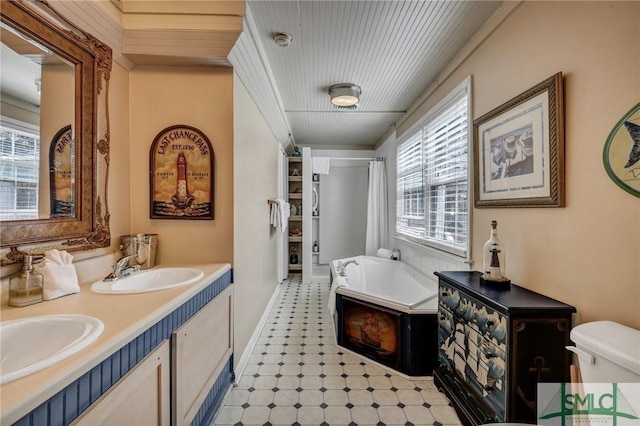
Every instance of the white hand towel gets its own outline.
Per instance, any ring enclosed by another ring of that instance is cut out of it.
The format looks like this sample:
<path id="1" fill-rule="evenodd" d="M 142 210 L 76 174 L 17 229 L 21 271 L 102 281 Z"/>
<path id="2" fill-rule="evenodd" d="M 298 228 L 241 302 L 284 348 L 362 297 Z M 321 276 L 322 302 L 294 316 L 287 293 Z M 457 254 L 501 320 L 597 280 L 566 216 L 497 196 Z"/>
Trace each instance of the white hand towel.
<path id="1" fill-rule="evenodd" d="M 337 276 L 338 277 L 334 277 L 330 290 L 328 302 L 328 309 L 332 317 L 335 313 L 336 309 L 336 290 L 340 287 L 346 287 L 347 283 L 346 278 Z"/>
<path id="2" fill-rule="evenodd" d="M 379 248 L 376 253 L 377 257 L 389 259 L 391 259 L 392 255 L 392 251 L 384 248 Z"/>
<path id="3" fill-rule="evenodd" d="M 279 230 L 284 233 L 288 225 L 288 220 L 290 216 L 290 204 L 282 199 L 276 199 L 277 204 L 279 212 Z"/>
<path id="4" fill-rule="evenodd" d="M 272 203 L 270 206 L 270 224 L 275 228 L 277 228 L 279 221 L 279 208 L 277 204 L 278 203 Z"/>
<path id="5" fill-rule="evenodd" d="M 330 163 L 330 158 L 326 157 L 312 157 L 312 172 L 318 174 L 329 175 Z"/>
<path id="6" fill-rule="evenodd" d="M 270 217 L 270 224 L 275 228 L 283 232 L 285 231 L 288 225 L 288 221 L 290 214 L 290 204 L 282 199 L 276 199 L 274 203 L 271 204 Z"/>
<path id="7" fill-rule="evenodd" d="M 43 275 L 43 300 L 50 300 L 70 294 L 78 293 L 80 290 L 75 266 L 72 264 L 73 256 L 65 251 L 54 250 L 45 251 L 44 260 L 40 263 L 35 265 L 36 271 Z"/>

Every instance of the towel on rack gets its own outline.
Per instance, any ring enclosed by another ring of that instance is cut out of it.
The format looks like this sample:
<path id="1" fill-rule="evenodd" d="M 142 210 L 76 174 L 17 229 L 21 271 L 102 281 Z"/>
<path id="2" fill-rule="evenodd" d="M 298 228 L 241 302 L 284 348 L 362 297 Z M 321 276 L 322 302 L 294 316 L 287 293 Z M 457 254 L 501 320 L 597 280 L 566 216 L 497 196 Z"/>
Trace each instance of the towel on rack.
<path id="1" fill-rule="evenodd" d="M 288 225 L 288 221 L 290 213 L 290 204 L 282 199 L 276 199 L 275 202 L 271 204 L 270 218 L 270 222 L 273 227 L 283 232 L 285 231 Z"/>
<path id="2" fill-rule="evenodd" d="M 318 174 L 328 175 L 330 167 L 330 158 L 326 157 L 312 157 L 312 172 Z"/>

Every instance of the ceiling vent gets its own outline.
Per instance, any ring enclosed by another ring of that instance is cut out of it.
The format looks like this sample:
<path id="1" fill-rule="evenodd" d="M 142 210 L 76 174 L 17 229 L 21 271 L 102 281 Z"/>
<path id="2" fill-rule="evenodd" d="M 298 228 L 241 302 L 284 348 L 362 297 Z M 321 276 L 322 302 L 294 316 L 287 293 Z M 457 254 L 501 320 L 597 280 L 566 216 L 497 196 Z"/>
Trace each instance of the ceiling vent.
<path id="1" fill-rule="evenodd" d="M 358 104 L 353 104 L 355 105 L 347 106 L 334 105 L 335 108 L 339 110 L 354 110 L 358 108 Z"/>

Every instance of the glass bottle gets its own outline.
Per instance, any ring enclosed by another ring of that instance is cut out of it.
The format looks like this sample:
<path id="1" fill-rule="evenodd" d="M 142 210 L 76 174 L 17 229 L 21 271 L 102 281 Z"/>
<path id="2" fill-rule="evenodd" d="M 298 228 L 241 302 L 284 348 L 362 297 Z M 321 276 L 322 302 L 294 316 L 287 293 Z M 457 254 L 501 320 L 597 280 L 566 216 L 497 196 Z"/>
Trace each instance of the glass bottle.
<path id="1" fill-rule="evenodd" d="M 313 248 L 312 246 L 312 250 L 314 253 L 318 253 L 319 251 L 319 246 L 317 241 L 314 241 Z"/>
<path id="2" fill-rule="evenodd" d="M 8 302 L 10 306 L 21 307 L 32 305 L 43 301 L 43 283 L 44 279 L 42 274 L 33 269 L 34 260 L 32 255 L 24 255 L 23 270 L 10 278 L 9 298 Z"/>
<path id="3" fill-rule="evenodd" d="M 505 251 L 505 247 L 499 239 L 497 233 L 497 221 L 493 220 L 491 223 L 491 230 L 490 239 L 484 244 L 483 251 L 483 279 L 487 281 L 509 281 L 505 274 L 506 268 Z"/>

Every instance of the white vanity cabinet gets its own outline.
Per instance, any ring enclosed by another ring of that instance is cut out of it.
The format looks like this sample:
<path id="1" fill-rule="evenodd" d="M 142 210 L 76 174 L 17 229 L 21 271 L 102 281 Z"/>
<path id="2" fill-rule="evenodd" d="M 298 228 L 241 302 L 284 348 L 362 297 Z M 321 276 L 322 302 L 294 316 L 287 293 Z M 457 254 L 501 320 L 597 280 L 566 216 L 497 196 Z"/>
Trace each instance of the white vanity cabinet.
<path id="1" fill-rule="evenodd" d="M 172 334 L 172 381 L 173 425 L 189 425 L 192 421 L 213 385 L 227 363 L 232 354 L 233 342 L 233 287 L 229 286 Z"/>
<path id="2" fill-rule="evenodd" d="M 170 425 L 170 402 L 169 398 L 170 364 L 169 360 L 170 352 L 169 340 L 165 340 L 150 353 L 77 418 L 72 424 L 79 426 L 108 425 Z"/>
<path id="3" fill-rule="evenodd" d="M 203 307 L 172 334 L 171 341 L 165 340 L 141 361 L 86 410 L 73 424 L 78 426 L 109 425 L 187 425 L 191 424 L 206 397 L 231 356 L 233 344 L 233 287 L 229 286 Z M 172 396 L 170 401 L 170 388 Z"/>
<path id="4" fill-rule="evenodd" d="M 147 299 L 156 299 L 155 303 L 140 304 L 140 296 L 121 296 L 118 321 L 106 322 L 104 335 L 118 341 L 113 347 L 111 355 L 103 357 L 81 376 L 60 388 L 55 394 L 24 414 L 20 414 L 14 403 L 13 412 L 5 409 L 9 389 L 18 389 L 23 395 L 46 385 L 28 381 L 29 377 L 2 386 L 3 407 L 0 413 L 0 424 L 19 426 L 114 425 L 152 425 L 187 424 L 198 426 L 211 425 L 215 414 L 233 381 L 233 275 L 229 264 L 213 264 L 215 274 L 191 288 L 145 295 Z M 127 331 L 117 327 L 123 316 L 129 324 L 135 324 L 143 320 L 150 325 L 144 329 L 136 325 L 136 331 Z M 103 296 L 99 301 L 111 304 L 115 296 Z M 24 382 L 30 384 L 30 388 L 20 387 Z"/>

